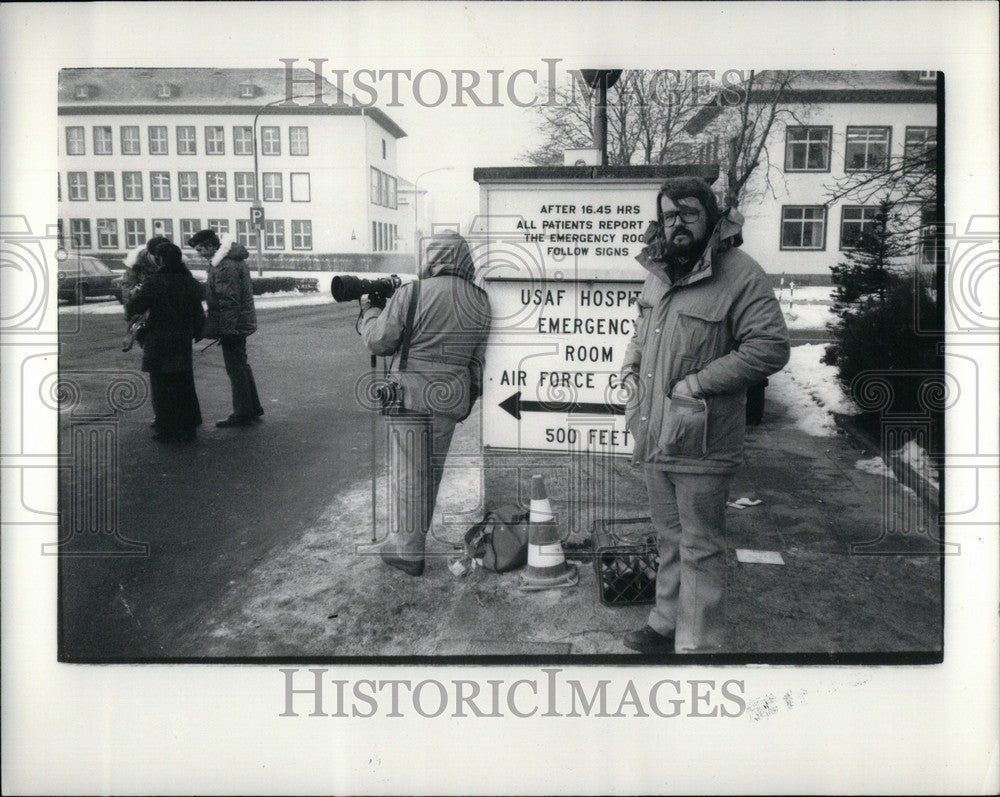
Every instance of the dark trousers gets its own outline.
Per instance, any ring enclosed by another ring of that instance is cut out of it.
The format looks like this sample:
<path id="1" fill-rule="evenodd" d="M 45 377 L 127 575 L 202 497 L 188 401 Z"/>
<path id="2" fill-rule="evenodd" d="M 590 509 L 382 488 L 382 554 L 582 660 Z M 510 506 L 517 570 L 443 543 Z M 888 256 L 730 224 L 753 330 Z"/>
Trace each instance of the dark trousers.
<path id="1" fill-rule="evenodd" d="M 202 423 L 202 419 L 192 369 L 176 373 L 169 373 L 153 371 L 149 373 L 153 406 L 157 432 L 167 437 L 173 437 L 189 435 Z"/>
<path id="2" fill-rule="evenodd" d="M 263 414 L 263 409 L 260 403 L 252 370 L 247 359 L 246 344 L 246 337 L 238 335 L 225 335 L 220 338 L 225 366 L 231 385 L 233 412 L 233 416 L 243 419 L 249 419 Z"/>

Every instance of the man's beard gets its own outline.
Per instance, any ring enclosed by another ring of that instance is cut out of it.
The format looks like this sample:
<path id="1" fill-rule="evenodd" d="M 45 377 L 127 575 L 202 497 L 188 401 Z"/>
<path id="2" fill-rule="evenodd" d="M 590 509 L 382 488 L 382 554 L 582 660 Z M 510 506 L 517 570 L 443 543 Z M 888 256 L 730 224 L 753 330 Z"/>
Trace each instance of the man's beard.
<path id="1" fill-rule="evenodd" d="M 690 230 L 684 227 L 679 227 L 671 231 L 666 241 L 665 252 L 669 257 L 687 260 L 696 258 L 700 253 L 704 245 L 703 241 L 696 240 Z"/>

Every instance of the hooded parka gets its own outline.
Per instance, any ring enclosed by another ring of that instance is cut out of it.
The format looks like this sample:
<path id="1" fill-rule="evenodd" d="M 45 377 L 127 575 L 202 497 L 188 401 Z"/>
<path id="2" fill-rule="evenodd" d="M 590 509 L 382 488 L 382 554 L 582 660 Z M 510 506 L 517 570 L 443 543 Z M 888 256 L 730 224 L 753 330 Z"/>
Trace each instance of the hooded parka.
<path id="1" fill-rule="evenodd" d="M 732 209 L 717 224 L 701 258 L 687 274 L 674 283 L 669 278 L 657 244 L 648 245 L 636 258 L 649 273 L 638 301 L 638 316 L 635 332 L 627 348 L 621 374 L 623 380 L 634 376 L 636 388 L 626 408 L 626 424 L 634 439 L 633 463 L 681 473 L 730 474 L 743 462 L 746 390 L 782 368 L 789 359 L 789 342 L 783 315 L 763 269 L 750 257 L 737 248 L 743 219 Z M 674 386 L 686 377 L 697 390 L 699 400 L 670 399 Z"/>

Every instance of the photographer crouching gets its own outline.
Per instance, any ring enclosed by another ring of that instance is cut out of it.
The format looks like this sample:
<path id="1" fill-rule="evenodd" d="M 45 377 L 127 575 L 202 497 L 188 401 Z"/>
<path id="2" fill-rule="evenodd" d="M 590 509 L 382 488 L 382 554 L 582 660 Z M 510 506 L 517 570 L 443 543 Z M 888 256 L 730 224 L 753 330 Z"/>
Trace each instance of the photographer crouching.
<path id="1" fill-rule="evenodd" d="M 487 293 L 473 283 L 474 267 L 467 242 L 455 232 L 436 235 L 429 242 L 426 261 L 418 280 L 401 285 L 388 300 L 379 293 L 364 295 L 358 329 L 370 353 L 390 357 L 389 382 L 383 400 L 389 426 L 389 457 L 390 481 L 399 487 L 393 498 L 397 506 L 390 508 L 390 537 L 380 550 L 384 562 L 414 577 L 423 574 L 426 535 L 429 530 L 442 473 L 456 423 L 468 417 L 477 398 L 482 394 L 482 369 L 491 316 Z"/>

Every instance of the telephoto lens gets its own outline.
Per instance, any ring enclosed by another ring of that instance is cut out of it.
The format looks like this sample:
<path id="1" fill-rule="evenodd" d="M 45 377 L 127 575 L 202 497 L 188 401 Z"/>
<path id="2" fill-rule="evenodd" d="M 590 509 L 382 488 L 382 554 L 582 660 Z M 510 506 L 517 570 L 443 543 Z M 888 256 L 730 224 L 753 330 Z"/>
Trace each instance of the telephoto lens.
<path id="1" fill-rule="evenodd" d="M 401 279 L 395 274 L 370 280 L 344 274 L 336 276 L 331 281 L 331 292 L 336 303 L 358 300 L 362 295 L 379 296 L 389 298 L 402 283 Z"/>

